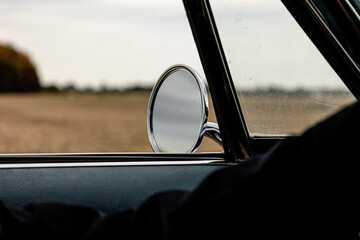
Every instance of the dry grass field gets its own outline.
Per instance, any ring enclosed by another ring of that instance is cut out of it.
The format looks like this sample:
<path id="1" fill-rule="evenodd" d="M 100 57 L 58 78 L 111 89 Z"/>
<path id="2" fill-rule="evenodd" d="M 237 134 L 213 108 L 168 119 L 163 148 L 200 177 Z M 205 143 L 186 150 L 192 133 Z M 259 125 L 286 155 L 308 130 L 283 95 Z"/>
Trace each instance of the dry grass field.
<path id="1" fill-rule="evenodd" d="M 152 152 L 147 136 L 146 117 L 149 93 L 106 94 L 61 94 L 0 94 L 0 153 L 46 153 L 121 152 Z M 320 100 L 315 97 L 297 97 L 288 104 L 283 97 L 268 96 L 264 97 L 242 96 L 245 104 L 245 115 L 248 120 L 250 131 L 271 134 L 279 134 L 291 132 L 301 132 L 305 127 L 298 127 L 300 121 L 310 125 L 314 122 L 311 118 L 315 115 L 316 119 L 322 119 L 338 109 L 335 105 L 343 106 L 354 100 L 346 96 L 331 97 Z M 221 149 L 218 145 L 205 138 L 199 151 L 220 151 Z M 213 110 L 210 109 L 209 121 L 215 121 Z"/>
<path id="2" fill-rule="evenodd" d="M 250 95 L 243 97 L 239 96 L 243 103 L 242 107 L 249 131 L 253 133 L 268 134 L 300 134 L 311 126 L 324 119 L 356 100 L 353 96 L 341 93 L 334 94 L 328 93 L 323 94 L 293 95 L 264 95 L 260 96 Z"/>

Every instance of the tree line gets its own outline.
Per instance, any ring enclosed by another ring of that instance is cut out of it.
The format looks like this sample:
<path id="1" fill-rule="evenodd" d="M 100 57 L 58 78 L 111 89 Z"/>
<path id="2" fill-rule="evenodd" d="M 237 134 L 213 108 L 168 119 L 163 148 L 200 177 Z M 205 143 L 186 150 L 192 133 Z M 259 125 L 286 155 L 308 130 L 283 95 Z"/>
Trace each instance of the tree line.
<path id="1" fill-rule="evenodd" d="M 0 44 L 0 92 L 35 92 L 41 89 L 40 81 L 34 65 L 26 54 L 15 50 L 12 46 Z"/>

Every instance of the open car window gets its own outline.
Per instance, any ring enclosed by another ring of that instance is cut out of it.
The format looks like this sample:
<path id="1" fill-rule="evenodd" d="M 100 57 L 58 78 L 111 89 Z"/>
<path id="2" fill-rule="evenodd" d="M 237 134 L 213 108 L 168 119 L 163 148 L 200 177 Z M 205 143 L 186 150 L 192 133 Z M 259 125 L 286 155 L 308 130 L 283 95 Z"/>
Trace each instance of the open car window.
<path id="1" fill-rule="evenodd" d="M 151 88 L 164 70 L 171 65 L 180 63 L 190 65 L 203 75 L 201 65 L 182 2 L 174 2 L 155 1 L 149 2 L 119 1 L 99 1 L 95 0 L 85 4 L 81 1 L 48 1 L 38 0 L 30 2 L 5 0 L 0 2 L 0 58 L 0 111 L 0 153 L 77 153 L 100 152 L 152 152 L 146 130 L 146 115 Z M 10 58 L 5 55 L 9 52 L 15 54 L 25 53 L 34 65 L 40 84 L 39 88 L 26 90 L 20 93 L 18 89 L 5 87 L 6 63 L 2 61 Z M 213 149 L 204 147 L 199 151 L 210 151 Z"/>
<path id="2" fill-rule="evenodd" d="M 346 105 L 356 100 L 355 98 L 323 57 L 280 1 L 255 0 L 249 1 L 225 1 L 211 0 L 210 3 L 232 78 L 236 87 L 239 100 L 249 133 L 253 136 L 264 135 L 280 135 L 299 134 L 312 125 L 339 110 Z"/>

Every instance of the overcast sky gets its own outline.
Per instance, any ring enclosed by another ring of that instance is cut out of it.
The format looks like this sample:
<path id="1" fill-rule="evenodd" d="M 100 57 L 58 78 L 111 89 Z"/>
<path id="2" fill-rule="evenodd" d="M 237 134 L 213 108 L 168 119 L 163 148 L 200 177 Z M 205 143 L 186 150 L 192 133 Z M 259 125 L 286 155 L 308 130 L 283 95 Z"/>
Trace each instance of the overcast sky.
<path id="1" fill-rule="evenodd" d="M 42 80 L 45 84 L 56 82 L 62 84 L 72 82 L 79 86 L 98 86 L 104 84 L 115 86 L 122 86 L 136 82 L 153 83 L 165 69 L 172 64 L 179 63 L 187 64 L 201 70 L 201 66 L 183 6 L 181 1 L 153 0 L 149 1 L 97 0 L 0 0 L 0 42 L 5 43 L 10 43 L 17 48 L 28 53 L 36 64 Z"/>
<path id="2" fill-rule="evenodd" d="M 190 65 L 204 75 L 182 2 L 177 0 L 29 0 L 0 0 L 0 43 L 7 43 L 22 51 L 28 53 L 36 65 L 43 84 L 57 84 L 61 86 L 71 83 L 79 87 L 98 87 L 102 85 L 121 87 L 131 84 L 153 84 L 160 75 L 168 66 L 178 63 Z M 308 40 L 305 44 L 301 39 L 305 36 L 300 29 L 295 33 L 288 33 L 290 28 L 298 27 L 294 21 L 284 20 L 290 17 L 279 1 L 261 0 L 233 1 L 229 0 L 228 8 L 214 3 L 214 10 L 230 66 L 237 84 L 242 81 L 244 86 L 255 87 L 261 85 L 274 84 L 292 88 L 301 86 L 306 81 L 309 86 L 323 85 L 336 76 Z M 304 54 L 303 46 L 313 48 L 310 54 Z M 299 65 L 294 59 L 309 63 Z M 339 86 L 336 82 L 328 86 Z M 238 3 L 246 4 L 241 8 Z M 322 65 L 316 65 L 322 60 Z M 278 73 L 273 73 L 274 68 Z"/>

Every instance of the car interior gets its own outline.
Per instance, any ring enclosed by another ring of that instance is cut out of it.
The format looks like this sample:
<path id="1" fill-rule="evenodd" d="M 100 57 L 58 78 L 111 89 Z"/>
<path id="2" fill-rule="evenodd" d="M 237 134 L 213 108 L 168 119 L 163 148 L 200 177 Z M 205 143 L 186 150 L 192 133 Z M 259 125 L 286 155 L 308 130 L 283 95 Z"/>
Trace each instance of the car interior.
<path id="1" fill-rule="evenodd" d="M 209 94 L 212 100 L 217 120 L 216 124 L 207 122 L 207 110 L 204 98 L 198 103 L 202 106 L 200 119 L 194 121 L 200 123 L 200 127 L 189 128 L 189 134 L 196 132 L 194 140 L 186 150 L 176 150 L 182 143 L 180 134 L 188 135 L 182 125 L 185 120 L 166 128 L 167 120 L 164 116 L 170 111 L 161 112 L 155 100 L 150 100 L 148 116 L 149 145 L 150 141 L 155 153 L 58 153 L 0 154 L 0 199 L 6 205 L 20 208 L 32 202 L 64 202 L 89 206 L 108 212 L 136 207 L 147 198 L 156 193 L 169 190 L 193 190 L 210 174 L 220 169 L 230 167 L 266 151 L 278 142 L 290 136 L 299 134 L 307 125 L 296 129 L 284 130 L 283 126 L 275 123 L 276 119 L 256 122 L 254 117 L 266 111 L 258 107 L 251 108 L 254 101 L 271 95 L 252 95 L 242 88 L 237 79 L 245 78 L 252 82 L 251 77 L 235 69 L 244 68 L 253 71 L 251 67 L 237 66 L 233 55 L 237 50 L 232 43 L 231 37 L 233 30 L 229 28 L 228 20 L 222 11 L 221 5 L 215 1 L 199 0 L 184 0 L 183 3 L 206 77 L 205 89 L 209 88 Z M 341 25 L 333 23 L 335 31 L 333 37 L 323 30 L 325 22 L 331 24 L 330 20 L 343 13 L 334 10 L 334 6 L 323 1 L 296 1 L 284 0 L 278 3 L 295 19 L 294 23 L 305 37 L 304 31 L 328 61 L 330 65 L 341 78 L 342 87 L 346 89 L 347 102 L 355 101 L 360 94 L 359 80 L 360 76 L 356 62 L 356 57 L 360 56 L 358 49 L 351 48 L 353 43 L 347 41 L 341 49 L 337 44 L 343 39 L 330 39 L 340 34 Z M 195 152 L 204 137 L 210 137 L 222 146 L 223 152 Z M 161 91 L 154 87 L 153 94 L 167 104 L 173 104 Z M 318 97 L 319 93 L 310 93 L 318 99 L 311 104 L 321 110 L 327 107 Z M 243 22 L 242 17 L 235 16 L 234 27 Z M 169 118 L 180 111 L 175 104 Z M 263 65 L 257 68 L 267 69 L 265 65 L 272 60 L 264 60 Z M 347 28 L 347 35 L 360 33 Z M 175 143 L 171 146 L 169 138 L 175 135 Z M 168 77 L 168 83 L 170 78 L 166 70 L 160 78 Z M 328 18 L 321 23 L 316 17 Z M 165 136 L 162 144 L 157 136 Z M 251 57 L 245 57 L 248 62 L 255 61 Z M 284 100 L 291 96 L 281 93 Z M 249 100 L 244 101 L 242 96 L 250 96 Z M 183 101 L 177 106 L 187 106 Z M 339 106 L 331 111 L 336 111 L 344 106 Z M 178 90 L 184 86 L 175 85 Z M 326 116 L 319 114 L 319 120 Z M 328 12 L 329 16 L 318 13 Z M 162 89 L 166 87 L 161 81 Z M 317 15 L 309 11 L 314 10 Z M 170 88 L 164 92 L 171 92 Z M 291 92 L 294 97 L 297 93 Z M 227 10 L 231 10 L 230 4 Z M 169 149 L 165 145 L 169 143 Z"/>

